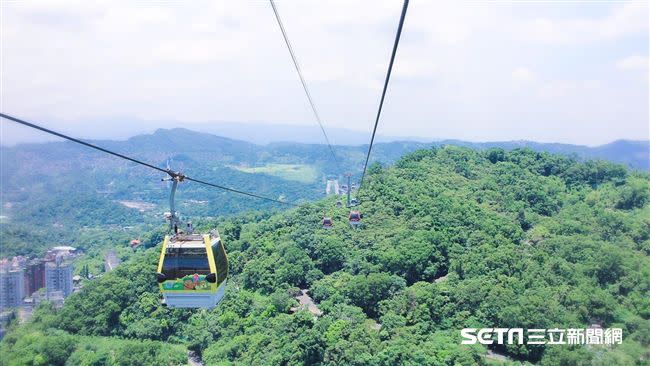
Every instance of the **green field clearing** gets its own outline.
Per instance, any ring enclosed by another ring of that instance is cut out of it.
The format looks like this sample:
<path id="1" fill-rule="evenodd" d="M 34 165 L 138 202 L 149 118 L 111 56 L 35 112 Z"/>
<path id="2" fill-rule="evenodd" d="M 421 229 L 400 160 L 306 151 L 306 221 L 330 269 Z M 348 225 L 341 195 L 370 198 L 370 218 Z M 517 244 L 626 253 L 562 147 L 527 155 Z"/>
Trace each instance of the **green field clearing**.
<path id="1" fill-rule="evenodd" d="M 261 173 L 279 177 L 286 180 L 297 181 L 303 183 L 312 183 L 316 181 L 319 174 L 316 168 L 310 165 L 300 164 L 266 164 L 268 165 L 258 167 L 232 166 L 228 167 L 247 173 Z"/>

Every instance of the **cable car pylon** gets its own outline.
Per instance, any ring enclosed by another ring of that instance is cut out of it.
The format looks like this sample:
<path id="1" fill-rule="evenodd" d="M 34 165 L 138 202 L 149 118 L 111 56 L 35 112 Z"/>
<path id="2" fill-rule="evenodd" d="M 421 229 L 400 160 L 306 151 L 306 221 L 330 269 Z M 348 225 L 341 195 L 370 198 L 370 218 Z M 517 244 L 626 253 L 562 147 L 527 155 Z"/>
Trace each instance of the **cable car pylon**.
<path id="1" fill-rule="evenodd" d="M 347 208 L 351 208 L 359 205 L 359 201 L 355 198 L 351 198 L 352 185 L 351 180 L 351 173 L 346 173 L 347 179 Z M 354 228 L 358 227 L 361 223 L 361 219 L 363 218 L 363 214 L 358 210 L 350 210 L 348 217 L 349 225 Z"/>
<path id="2" fill-rule="evenodd" d="M 351 198 L 352 185 L 351 181 L 351 177 L 352 173 L 348 172 L 344 175 L 347 177 L 347 206 L 348 208 L 356 206 L 360 203 L 359 202 L 356 198 Z"/>

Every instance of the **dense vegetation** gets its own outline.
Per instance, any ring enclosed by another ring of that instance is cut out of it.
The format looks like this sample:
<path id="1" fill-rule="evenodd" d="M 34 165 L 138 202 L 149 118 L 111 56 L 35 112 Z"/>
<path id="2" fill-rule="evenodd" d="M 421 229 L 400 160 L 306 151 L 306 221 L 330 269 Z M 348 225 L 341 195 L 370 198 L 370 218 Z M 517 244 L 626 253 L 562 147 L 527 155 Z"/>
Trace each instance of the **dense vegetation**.
<path id="1" fill-rule="evenodd" d="M 34 324 L 26 326 L 6 337 L 3 341 L 1 363 L 11 365 L 122 365 L 126 366 L 137 365 L 177 365 L 184 364 L 187 360 L 185 347 L 151 340 L 120 339 L 101 337 L 92 337 L 75 335 L 53 328 L 42 330 L 33 325 L 49 324 L 54 320 L 52 310 L 46 303 L 34 315 Z M 11 351 L 5 348 L 11 343 Z"/>
<path id="2" fill-rule="evenodd" d="M 611 364 L 644 365 L 650 358 L 650 177 L 645 173 L 631 172 L 621 166 L 598 161 L 579 163 L 566 157 L 524 150 L 491 149 L 481 152 L 455 147 L 420 150 L 397 161 L 393 167 L 373 166 L 360 198 L 365 223 L 356 231 L 347 226 L 345 208 L 336 208 L 332 198 L 271 216 L 251 214 L 221 221 L 205 220 L 198 227 L 218 226 L 228 249 L 232 274 L 224 301 L 215 310 L 172 310 L 162 307 L 152 275 L 158 248 L 144 250 L 99 280 L 89 282 L 81 293 L 73 294 L 59 311 L 43 306 L 29 324 L 14 327 L 1 343 L 2 365 L 60 364 L 77 365 L 115 364 L 120 358 L 108 359 L 103 347 L 115 347 L 129 357 L 127 342 L 148 351 L 150 358 L 128 359 L 139 365 L 184 364 L 179 349 L 186 348 L 200 354 L 207 365 L 225 364 L 314 365 L 467 365 L 497 363 L 485 357 L 485 346 L 461 346 L 459 329 L 466 327 L 581 328 L 594 324 L 623 328 L 624 340 L 622 346 L 606 347 L 516 345 L 491 349 L 508 356 L 512 363 L 538 362 L 544 365 Z M 308 288 L 324 313 L 319 318 L 304 310 L 291 312 L 296 291 Z M 324 211 L 335 218 L 334 229 L 325 231 L 318 225 Z M 47 342 L 68 342 L 54 355 Z"/>

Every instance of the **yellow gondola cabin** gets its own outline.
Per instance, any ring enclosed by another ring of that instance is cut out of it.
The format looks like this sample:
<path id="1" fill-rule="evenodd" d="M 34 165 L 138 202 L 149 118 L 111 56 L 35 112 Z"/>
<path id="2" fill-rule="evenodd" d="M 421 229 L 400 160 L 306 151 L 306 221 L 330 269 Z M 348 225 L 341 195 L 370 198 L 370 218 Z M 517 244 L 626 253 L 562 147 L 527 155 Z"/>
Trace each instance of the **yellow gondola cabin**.
<path id="1" fill-rule="evenodd" d="M 165 237 L 162 248 L 157 273 L 157 280 L 166 305 L 173 308 L 214 308 L 224 296 L 228 269 L 228 262 L 226 252 L 217 231 L 206 235 L 179 233 Z"/>

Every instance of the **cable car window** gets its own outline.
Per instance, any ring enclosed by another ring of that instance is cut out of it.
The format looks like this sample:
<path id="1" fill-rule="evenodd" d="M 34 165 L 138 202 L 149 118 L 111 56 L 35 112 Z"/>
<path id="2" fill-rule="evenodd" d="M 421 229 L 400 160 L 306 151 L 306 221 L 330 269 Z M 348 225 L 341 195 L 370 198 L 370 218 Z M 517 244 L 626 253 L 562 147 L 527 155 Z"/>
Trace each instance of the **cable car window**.
<path id="1" fill-rule="evenodd" d="M 209 264 L 207 254 L 205 248 L 168 248 L 163 263 L 163 274 L 169 279 L 175 279 L 194 274 L 209 274 L 210 272 Z"/>

